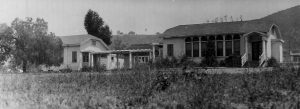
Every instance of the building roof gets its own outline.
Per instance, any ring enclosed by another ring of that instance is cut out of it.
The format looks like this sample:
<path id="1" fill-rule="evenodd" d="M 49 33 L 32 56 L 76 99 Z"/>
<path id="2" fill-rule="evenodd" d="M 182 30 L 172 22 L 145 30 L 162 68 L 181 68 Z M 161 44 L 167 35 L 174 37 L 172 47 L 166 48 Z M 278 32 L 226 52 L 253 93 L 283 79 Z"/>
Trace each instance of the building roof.
<path id="1" fill-rule="evenodd" d="M 102 40 L 94 36 L 88 34 L 84 34 L 82 35 L 76 35 L 64 36 L 60 36 L 61 39 L 63 43 L 63 45 L 80 45 L 80 43 L 88 39 L 93 39 Z"/>
<path id="2" fill-rule="evenodd" d="M 166 38 L 177 37 L 187 36 L 198 35 L 210 35 L 221 34 L 236 33 L 240 33 L 259 32 L 268 32 L 274 23 L 267 21 L 255 20 L 252 20 L 248 21 L 238 21 L 232 22 L 212 23 L 197 24 L 185 25 L 181 25 L 171 28 L 167 30 L 163 33 L 162 37 Z"/>
<path id="3" fill-rule="evenodd" d="M 152 45 L 150 44 L 134 44 L 132 45 L 131 45 L 126 49 L 131 50 L 145 49 L 152 49 Z"/>
<path id="4" fill-rule="evenodd" d="M 162 38 L 161 38 L 157 35 L 114 35 L 112 38 L 112 42 L 113 44 L 115 39 L 119 39 L 123 42 L 122 43 L 129 45 L 138 44 L 145 44 L 158 43 L 162 42 Z"/>

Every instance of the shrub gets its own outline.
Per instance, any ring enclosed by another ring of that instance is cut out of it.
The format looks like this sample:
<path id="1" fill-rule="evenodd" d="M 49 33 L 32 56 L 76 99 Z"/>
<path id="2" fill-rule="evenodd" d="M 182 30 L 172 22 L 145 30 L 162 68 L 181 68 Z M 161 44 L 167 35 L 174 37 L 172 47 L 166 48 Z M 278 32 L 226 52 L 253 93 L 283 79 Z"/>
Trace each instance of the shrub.
<path id="1" fill-rule="evenodd" d="M 219 64 L 219 66 L 224 67 L 226 66 L 226 64 L 225 60 L 221 60 Z"/>
<path id="2" fill-rule="evenodd" d="M 97 67 L 96 66 L 91 70 L 98 72 L 105 71 L 106 69 L 106 65 L 105 64 L 101 64 L 101 65 Z"/>
<path id="3" fill-rule="evenodd" d="M 240 67 L 241 65 L 241 57 L 238 55 L 232 55 L 228 57 L 225 59 L 225 60 L 226 65 L 224 66 L 229 67 Z"/>
<path id="4" fill-rule="evenodd" d="M 279 67 L 279 63 L 277 61 L 274 57 L 271 57 L 271 58 L 267 60 L 267 66 L 270 67 Z"/>
<path id="5" fill-rule="evenodd" d="M 87 66 L 83 66 L 80 71 L 85 72 L 90 72 L 94 69 L 91 67 Z"/>
<path id="6" fill-rule="evenodd" d="M 177 66 L 177 61 L 175 57 L 169 57 L 167 58 L 163 58 L 165 59 L 158 60 L 154 63 L 153 64 L 154 67 L 159 69 L 160 68 L 173 68 Z"/>
<path id="7" fill-rule="evenodd" d="M 72 72 L 72 69 L 68 68 L 70 67 L 65 67 L 67 68 L 60 69 L 60 72 L 64 73 L 68 73 Z"/>
<path id="8" fill-rule="evenodd" d="M 195 62 L 187 57 L 186 55 L 182 56 L 176 61 L 178 61 L 177 66 L 182 67 L 188 66 L 191 67 L 195 67 L 200 66 L 200 64 Z"/>
<path id="9" fill-rule="evenodd" d="M 214 67 L 218 66 L 218 63 L 215 56 L 215 52 L 214 48 L 215 50 L 215 45 L 214 41 L 210 40 L 209 40 L 207 44 L 207 48 L 204 55 L 205 55 L 205 58 L 202 60 L 201 64 L 208 67 Z"/>

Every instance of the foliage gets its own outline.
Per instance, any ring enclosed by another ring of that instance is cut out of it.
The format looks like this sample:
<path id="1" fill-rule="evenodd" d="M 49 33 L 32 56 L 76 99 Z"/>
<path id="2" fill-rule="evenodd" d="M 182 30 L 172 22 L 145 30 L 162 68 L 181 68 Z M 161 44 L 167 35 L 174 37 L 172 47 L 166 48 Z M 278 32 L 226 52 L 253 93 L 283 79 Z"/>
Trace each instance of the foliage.
<path id="1" fill-rule="evenodd" d="M 4 92 L 0 94 L 0 101 L 7 102 L 8 106 L 18 106 L 18 104 L 32 108 L 37 105 L 54 108 L 147 108 L 151 107 L 156 108 L 162 108 L 179 107 L 197 109 L 234 109 L 238 105 L 246 106 L 243 108 L 262 108 L 279 107 L 282 103 L 286 107 L 292 107 L 300 103 L 299 99 L 300 85 L 300 71 L 290 71 L 290 69 L 276 70 L 264 72 L 253 72 L 255 73 L 246 72 L 238 74 L 228 74 L 224 73 L 218 74 L 204 74 L 204 72 L 194 72 L 193 75 L 200 74 L 200 78 L 193 78 L 193 76 L 186 76 L 180 71 L 154 71 L 142 69 L 136 69 L 129 71 L 117 71 L 108 75 L 99 73 L 89 73 L 51 74 L 32 75 L 28 74 L 4 75 L 0 76 L 0 81 L 1 85 L 0 90 Z M 11 99 L 7 99 L 7 93 Z"/>
<path id="2" fill-rule="evenodd" d="M 5 61 L 11 56 L 11 52 L 13 49 L 14 44 L 14 40 L 12 34 L 13 36 L 13 30 L 9 27 L 7 25 L 3 25 L 8 27 L 2 28 L 5 30 L 1 30 L 4 32 L 2 33 L 0 33 L 0 64 L 4 64 Z"/>
<path id="3" fill-rule="evenodd" d="M 178 65 L 176 65 L 180 67 L 184 66 L 195 67 L 200 65 L 201 64 L 197 63 L 190 59 L 185 55 L 181 56 L 180 56 L 178 60 L 176 61 L 178 61 Z"/>
<path id="4" fill-rule="evenodd" d="M 177 66 L 177 61 L 175 57 L 168 57 L 170 58 L 166 58 L 158 60 L 154 63 L 153 64 L 154 67 L 159 69 L 160 68 L 173 68 Z"/>
<path id="5" fill-rule="evenodd" d="M 131 31 L 127 33 L 129 34 L 127 35 L 133 35 L 137 34 L 133 31 Z"/>
<path id="6" fill-rule="evenodd" d="M 61 71 L 59 72 L 64 73 L 71 73 L 72 71 L 72 69 L 68 67 L 64 68 L 59 70 Z"/>
<path id="7" fill-rule="evenodd" d="M 240 67 L 241 65 L 241 57 L 238 55 L 232 55 L 226 58 L 224 63 L 226 63 L 226 65 L 224 66 L 229 67 Z"/>
<path id="8" fill-rule="evenodd" d="M 86 30 L 88 34 L 95 36 L 101 39 L 108 45 L 112 44 L 111 43 L 112 32 L 111 31 L 108 25 L 104 24 L 104 22 L 102 18 L 100 17 L 98 13 L 90 9 L 89 9 L 85 17 L 84 24 Z"/>
<path id="9" fill-rule="evenodd" d="M 62 42 L 60 38 L 55 36 L 53 33 L 47 33 L 48 29 L 47 22 L 40 18 L 37 18 L 34 22 L 32 18 L 26 18 L 26 20 L 22 20 L 18 18 L 16 18 L 12 23 L 10 32 L 8 32 L 2 36 L 7 38 L 1 38 L 1 40 L 10 44 L 8 44 L 11 48 L 9 54 L 12 55 L 12 60 L 11 58 L 12 63 L 16 66 L 18 66 L 22 65 L 23 69 L 23 72 L 26 72 L 26 68 L 27 68 L 29 64 L 42 65 L 40 64 L 51 65 L 59 65 L 62 61 Z"/>
<path id="10" fill-rule="evenodd" d="M 274 57 L 271 57 L 271 58 L 267 60 L 267 66 L 270 67 L 279 67 L 279 63 L 277 61 Z"/>
<path id="11" fill-rule="evenodd" d="M 207 44 L 207 49 L 205 51 L 205 56 L 201 63 L 202 65 L 210 67 L 215 67 L 219 64 L 218 63 L 215 56 L 215 42 L 213 40 L 209 40 Z"/>

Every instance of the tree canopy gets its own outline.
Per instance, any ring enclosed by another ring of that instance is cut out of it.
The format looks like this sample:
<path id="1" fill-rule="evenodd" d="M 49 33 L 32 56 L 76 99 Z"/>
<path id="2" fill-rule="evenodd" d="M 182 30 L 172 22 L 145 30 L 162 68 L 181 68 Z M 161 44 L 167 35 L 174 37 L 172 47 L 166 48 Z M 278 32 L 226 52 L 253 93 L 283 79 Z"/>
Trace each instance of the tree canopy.
<path id="1" fill-rule="evenodd" d="M 111 42 L 112 33 L 108 25 L 104 24 L 104 22 L 102 18 L 100 17 L 98 13 L 90 9 L 89 9 L 85 17 L 84 24 L 84 26 L 88 34 L 95 36 L 101 39 L 108 45 L 109 45 L 113 42 Z"/>
<path id="2" fill-rule="evenodd" d="M 0 35 L 0 64 L 2 64 L 12 55 L 10 54 L 13 48 L 14 42 L 12 34 L 13 36 L 13 30 L 6 25 L 5 25 L 4 29 L 3 27 L 1 32 Z"/>
<path id="3" fill-rule="evenodd" d="M 59 65 L 62 61 L 62 42 L 60 38 L 55 36 L 54 33 L 47 33 L 48 31 L 48 25 L 46 21 L 43 20 L 45 19 L 37 18 L 35 21 L 31 18 L 26 18 L 26 20 L 22 20 L 18 18 L 16 18 L 12 23 L 10 29 L 7 30 L 6 34 L 1 35 L 1 41 L 6 42 L 10 42 L 7 44 L 9 49 L 5 52 L 10 55 L 11 55 L 12 59 L 12 64 L 16 65 L 17 66 L 22 66 L 23 70 L 23 72 L 26 72 L 26 69 L 28 65 L 29 64 L 42 65 L 40 64 L 51 65 Z M 1 47 L 1 49 L 2 49 L 6 47 Z"/>

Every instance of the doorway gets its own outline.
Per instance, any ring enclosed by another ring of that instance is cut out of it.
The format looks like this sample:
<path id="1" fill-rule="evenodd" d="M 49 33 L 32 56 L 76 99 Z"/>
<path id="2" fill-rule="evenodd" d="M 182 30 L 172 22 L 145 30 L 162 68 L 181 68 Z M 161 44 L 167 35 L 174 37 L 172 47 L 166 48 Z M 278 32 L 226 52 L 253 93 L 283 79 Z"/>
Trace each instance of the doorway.
<path id="1" fill-rule="evenodd" d="M 255 61 L 259 61 L 259 58 L 262 53 L 262 41 L 255 41 L 257 42 L 252 42 L 252 60 Z"/>

